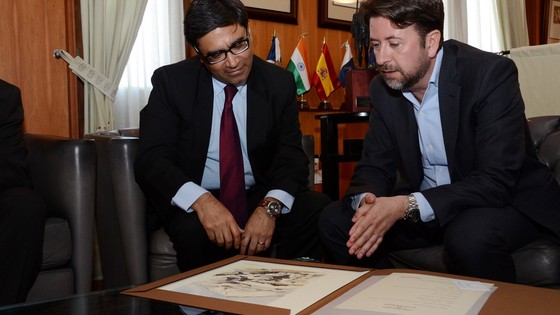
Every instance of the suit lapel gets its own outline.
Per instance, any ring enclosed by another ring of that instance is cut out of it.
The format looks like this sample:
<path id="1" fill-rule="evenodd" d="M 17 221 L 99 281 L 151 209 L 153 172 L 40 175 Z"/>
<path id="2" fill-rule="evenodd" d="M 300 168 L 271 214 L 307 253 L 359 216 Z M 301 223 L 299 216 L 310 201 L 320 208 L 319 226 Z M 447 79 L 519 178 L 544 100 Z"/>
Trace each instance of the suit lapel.
<path id="1" fill-rule="evenodd" d="M 252 73 L 248 79 L 247 90 L 247 143 L 248 151 L 251 152 L 255 145 L 255 143 L 262 143 L 266 141 L 260 138 L 267 134 L 263 131 L 268 129 L 266 117 L 268 117 L 268 112 L 271 111 L 269 104 L 263 96 L 265 88 L 262 84 L 262 78 L 260 78 L 260 66 L 257 60 L 254 57 Z"/>
<path id="2" fill-rule="evenodd" d="M 457 55 L 455 50 L 451 49 L 445 49 L 449 46 L 444 46 L 444 53 L 440 72 L 439 85 L 439 96 L 440 116 L 442 127 L 448 165 L 450 177 L 452 178 L 453 171 L 455 163 L 455 153 L 458 134 L 460 97 L 461 87 L 455 83 L 455 74 L 457 73 L 456 64 Z"/>
<path id="3" fill-rule="evenodd" d="M 454 83 L 446 82 L 442 82 L 440 85 L 439 95 L 440 103 L 440 115 L 442 126 L 445 149 L 450 177 L 453 171 L 454 166 L 456 145 L 458 136 L 459 114 L 460 87 Z"/>
<path id="4" fill-rule="evenodd" d="M 421 160 L 421 155 L 418 138 L 418 129 L 413 107 L 406 98 L 401 96 L 395 100 L 397 100 L 396 104 L 391 105 L 392 116 L 395 118 L 393 122 L 396 132 L 395 134 L 397 139 L 398 149 L 408 178 L 413 186 L 419 187 L 423 177 L 423 172 Z"/>
<path id="5" fill-rule="evenodd" d="M 197 91 L 190 91 L 197 94 L 193 107 L 192 112 L 193 117 L 197 117 L 194 120 L 194 127 L 192 131 L 195 136 L 193 137 L 194 143 L 194 152 L 200 152 L 195 159 L 197 165 L 192 169 L 201 171 L 197 175 L 201 181 L 204 169 L 206 153 L 208 151 L 212 125 L 213 105 L 213 88 L 212 79 L 209 73 L 201 63 L 202 70 L 200 70 Z"/>

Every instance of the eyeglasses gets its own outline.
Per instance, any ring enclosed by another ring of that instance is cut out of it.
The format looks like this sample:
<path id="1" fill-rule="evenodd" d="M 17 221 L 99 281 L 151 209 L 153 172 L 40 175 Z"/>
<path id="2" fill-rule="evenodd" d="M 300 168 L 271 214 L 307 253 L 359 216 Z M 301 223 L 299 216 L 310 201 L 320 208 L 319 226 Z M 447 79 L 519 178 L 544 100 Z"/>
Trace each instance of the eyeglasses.
<path id="1" fill-rule="evenodd" d="M 205 56 L 200 53 L 195 47 L 195 49 L 200 56 L 205 59 L 206 62 L 211 65 L 216 64 L 223 61 L 227 58 L 227 52 L 231 53 L 234 55 L 238 55 L 248 50 L 250 46 L 249 43 L 249 37 L 234 43 L 228 50 L 220 50 L 213 52 L 210 54 Z"/>

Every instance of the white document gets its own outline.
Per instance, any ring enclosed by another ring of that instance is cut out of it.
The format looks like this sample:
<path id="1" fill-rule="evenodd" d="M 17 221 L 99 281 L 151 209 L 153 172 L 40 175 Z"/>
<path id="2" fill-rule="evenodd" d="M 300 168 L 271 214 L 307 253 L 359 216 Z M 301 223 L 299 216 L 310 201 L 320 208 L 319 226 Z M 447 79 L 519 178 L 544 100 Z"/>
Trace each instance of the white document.
<path id="1" fill-rule="evenodd" d="M 369 312 L 387 314 L 421 314 L 434 315 L 467 314 L 472 313 L 472 309 L 475 304 L 479 304 L 475 309 L 479 309 L 483 306 L 478 303 L 481 298 L 488 297 L 490 291 L 495 290 L 494 284 L 471 281 L 467 281 L 450 278 L 408 273 L 393 273 L 358 292 L 343 302 L 334 307 L 340 314 L 349 313 L 344 311 Z"/>

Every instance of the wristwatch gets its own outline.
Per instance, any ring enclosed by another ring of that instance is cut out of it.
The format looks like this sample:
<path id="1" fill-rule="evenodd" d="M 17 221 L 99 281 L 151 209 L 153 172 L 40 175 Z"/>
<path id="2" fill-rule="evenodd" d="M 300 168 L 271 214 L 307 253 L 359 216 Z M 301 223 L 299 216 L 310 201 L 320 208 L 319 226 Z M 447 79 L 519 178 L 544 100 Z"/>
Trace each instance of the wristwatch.
<path id="1" fill-rule="evenodd" d="M 263 199 L 257 205 L 265 208 L 266 212 L 270 217 L 274 218 L 278 217 L 281 213 L 282 205 L 278 202 L 273 200 L 269 200 Z"/>
<path id="2" fill-rule="evenodd" d="M 405 212 L 403 216 L 403 219 L 414 223 L 419 221 L 420 219 L 420 212 L 418 206 L 417 200 L 413 194 L 410 194 L 406 197 L 408 197 L 408 207 Z"/>

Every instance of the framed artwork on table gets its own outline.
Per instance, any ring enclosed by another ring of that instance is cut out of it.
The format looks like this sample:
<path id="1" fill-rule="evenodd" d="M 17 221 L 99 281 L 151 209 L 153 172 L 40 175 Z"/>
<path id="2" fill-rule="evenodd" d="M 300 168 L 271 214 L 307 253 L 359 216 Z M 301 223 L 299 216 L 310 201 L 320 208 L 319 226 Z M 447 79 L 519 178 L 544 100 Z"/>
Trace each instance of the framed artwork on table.
<path id="1" fill-rule="evenodd" d="M 297 0 L 241 0 L 246 7 L 250 19 L 254 19 L 291 24 L 298 24 L 297 17 Z"/>
<path id="2" fill-rule="evenodd" d="M 209 310 L 223 312 L 229 314 L 308 315 L 363 281 L 369 277 L 371 270 L 366 268 L 332 265 L 310 262 L 238 255 L 228 259 L 150 283 L 120 292 L 124 294 L 172 303 L 200 310 Z"/>
<path id="3" fill-rule="evenodd" d="M 318 0 L 318 25 L 319 27 L 350 31 L 353 16 L 357 10 L 357 6 L 359 7 L 358 1 L 361 2 L 361 0 Z"/>
<path id="4" fill-rule="evenodd" d="M 544 23 L 543 24 L 544 43 L 556 43 L 560 42 L 560 0 L 545 0 L 545 7 L 543 19 Z"/>

